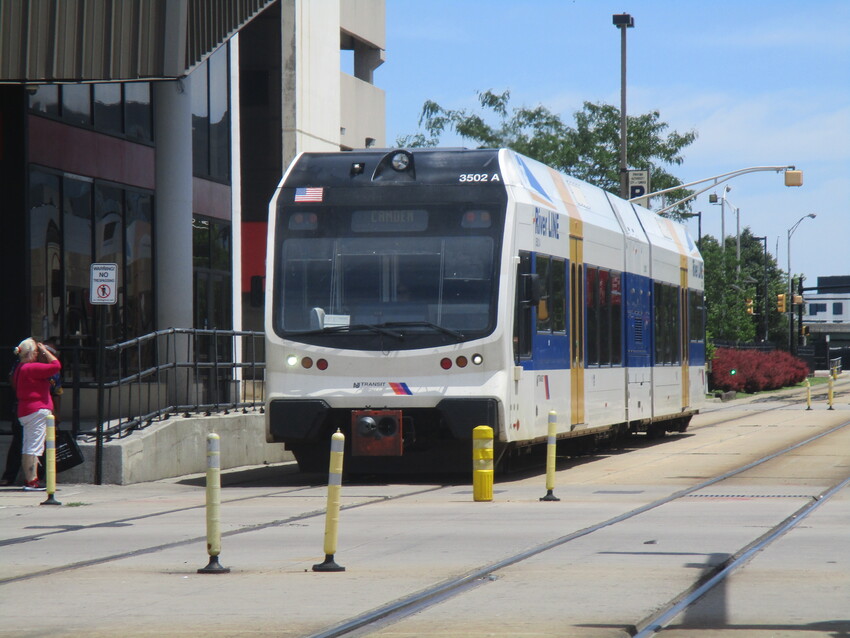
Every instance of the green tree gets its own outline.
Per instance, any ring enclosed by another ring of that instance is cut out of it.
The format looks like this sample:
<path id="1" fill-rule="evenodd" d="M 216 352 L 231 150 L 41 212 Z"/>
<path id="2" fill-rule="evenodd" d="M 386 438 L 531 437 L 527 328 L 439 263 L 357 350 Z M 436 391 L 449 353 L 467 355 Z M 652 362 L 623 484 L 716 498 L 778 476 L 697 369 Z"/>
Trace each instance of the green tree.
<path id="1" fill-rule="evenodd" d="M 747 226 L 740 235 L 741 259 L 739 264 L 737 257 L 736 236 L 726 237 L 725 251 L 721 250 L 718 240 L 710 235 L 702 236 L 700 249 L 705 263 L 705 291 L 707 311 L 707 332 L 719 341 L 744 342 L 759 341 L 764 339 L 764 312 L 768 314 L 768 340 L 778 344 L 784 344 L 787 337 L 787 319 L 776 311 L 776 294 L 783 291 L 787 285 L 784 274 L 779 268 L 773 256 L 768 254 L 765 261 L 763 241 L 753 235 Z M 746 311 L 746 299 L 753 299 L 755 314 L 749 315 Z M 765 297 L 765 278 L 767 282 L 767 293 Z"/>
<path id="2" fill-rule="evenodd" d="M 489 124 L 484 115 L 466 110 L 447 109 L 432 101 L 425 101 L 418 125 L 425 131 L 399 138 L 396 143 L 401 147 L 437 146 L 443 133 L 450 130 L 484 148 L 507 147 L 578 178 L 597 185 L 615 194 L 619 194 L 619 177 L 620 111 L 615 106 L 585 102 L 581 110 L 574 113 L 575 126 L 570 126 L 544 106 L 509 108 L 510 90 L 498 93 L 489 90 L 477 93 L 481 108 L 495 117 L 495 124 Z M 662 122 L 658 111 L 628 117 L 628 138 L 629 160 L 632 168 L 650 171 L 652 190 L 663 190 L 683 183 L 665 168 L 683 162 L 681 151 L 696 139 L 696 132 L 691 131 L 681 134 L 675 131 L 667 132 L 668 124 Z M 690 191 L 679 189 L 665 196 L 665 201 L 672 203 L 685 197 Z M 677 218 L 691 208 L 686 202 L 670 212 L 672 217 Z"/>

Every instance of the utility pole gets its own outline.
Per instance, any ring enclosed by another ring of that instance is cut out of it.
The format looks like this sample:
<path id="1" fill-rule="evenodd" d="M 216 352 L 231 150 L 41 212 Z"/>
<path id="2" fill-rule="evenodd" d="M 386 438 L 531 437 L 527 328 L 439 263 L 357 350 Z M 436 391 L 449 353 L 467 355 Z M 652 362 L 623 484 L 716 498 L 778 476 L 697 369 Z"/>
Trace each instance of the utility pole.
<path id="1" fill-rule="evenodd" d="M 634 28 L 634 19 L 629 13 L 613 14 L 613 24 L 621 31 L 621 96 L 620 119 L 620 196 L 624 199 L 629 199 L 628 178 L 627 133 L 626 88 L 627 67 L 626 40 L 627 28 Z"/>

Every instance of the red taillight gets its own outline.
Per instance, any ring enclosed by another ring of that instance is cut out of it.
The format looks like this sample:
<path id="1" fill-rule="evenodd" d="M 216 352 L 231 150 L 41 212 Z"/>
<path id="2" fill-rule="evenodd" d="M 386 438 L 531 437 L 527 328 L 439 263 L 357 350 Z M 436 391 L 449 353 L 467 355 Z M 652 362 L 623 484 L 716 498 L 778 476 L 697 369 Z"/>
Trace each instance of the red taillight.
<path id="1" fill-rule="evenodd" d="M 452 362 L 450 358 L 443 358 L 440 363 L 441 367 L 445 370 L 449 370 L 452 366 Z"/>
<path id="2" fill-rule="evenodd" d="M 322 371 L 326 370 L 328 366 L 328 362 L 324 359 L 319 359 L 316 363 L 317 368 Z"/>

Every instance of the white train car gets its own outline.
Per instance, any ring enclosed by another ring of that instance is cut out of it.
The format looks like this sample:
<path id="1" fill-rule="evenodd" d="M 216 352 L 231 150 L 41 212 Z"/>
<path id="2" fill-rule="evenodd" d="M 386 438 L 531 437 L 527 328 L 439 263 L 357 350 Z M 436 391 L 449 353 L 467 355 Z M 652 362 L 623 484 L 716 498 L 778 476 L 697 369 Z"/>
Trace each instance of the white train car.
<path id="1" fill-rule="evenodd" d="M 346 468 L 355 472 L 466 470 L 470 463 L 472 429 L 485 424 L 494 429 L 497 461 L 524 453 L 546 439 L 549 411 L 555 411 L 559 440 L 587 443 L 625 431 L 657 433 L 684 431 L 705 395 L 705 363 L 702 259 L 682 226 L 511 151 L 418 149 L 301 154 L 290 166 L 271 203 L 266 277 L 267 441 L 286 443 L 304 470 L 326 470 L 330 435 L 338 429 L 346 435 Z"/>

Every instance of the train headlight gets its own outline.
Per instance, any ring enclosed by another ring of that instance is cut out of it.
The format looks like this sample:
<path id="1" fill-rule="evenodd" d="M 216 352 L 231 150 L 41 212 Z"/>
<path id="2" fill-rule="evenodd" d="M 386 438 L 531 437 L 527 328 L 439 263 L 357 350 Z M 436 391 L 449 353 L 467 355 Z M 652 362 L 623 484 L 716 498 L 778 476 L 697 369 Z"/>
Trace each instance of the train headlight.
<path id="1" fill-rule="evenodd" d="M 410 154 L 403 152 L 398 152 L 392 156 L 391 161 L 391 165 L 394 170 L 401 172 L 406 170 L 409 168 L 411 161 Z"/>
<path id="2" fill-rule="evenodd" d="M 471 360 L 474 365 L 481 365 L 483 362 L 483 358 L 481 354 L 477 353 L 476 353 L 472 355 Z"/>
<path id="3" fill-rule="evenodd" d="M 286 362 L 289 367 L 297 365 L 298 359 L 296 355 L 288 355 L 286 359 Z"/>

